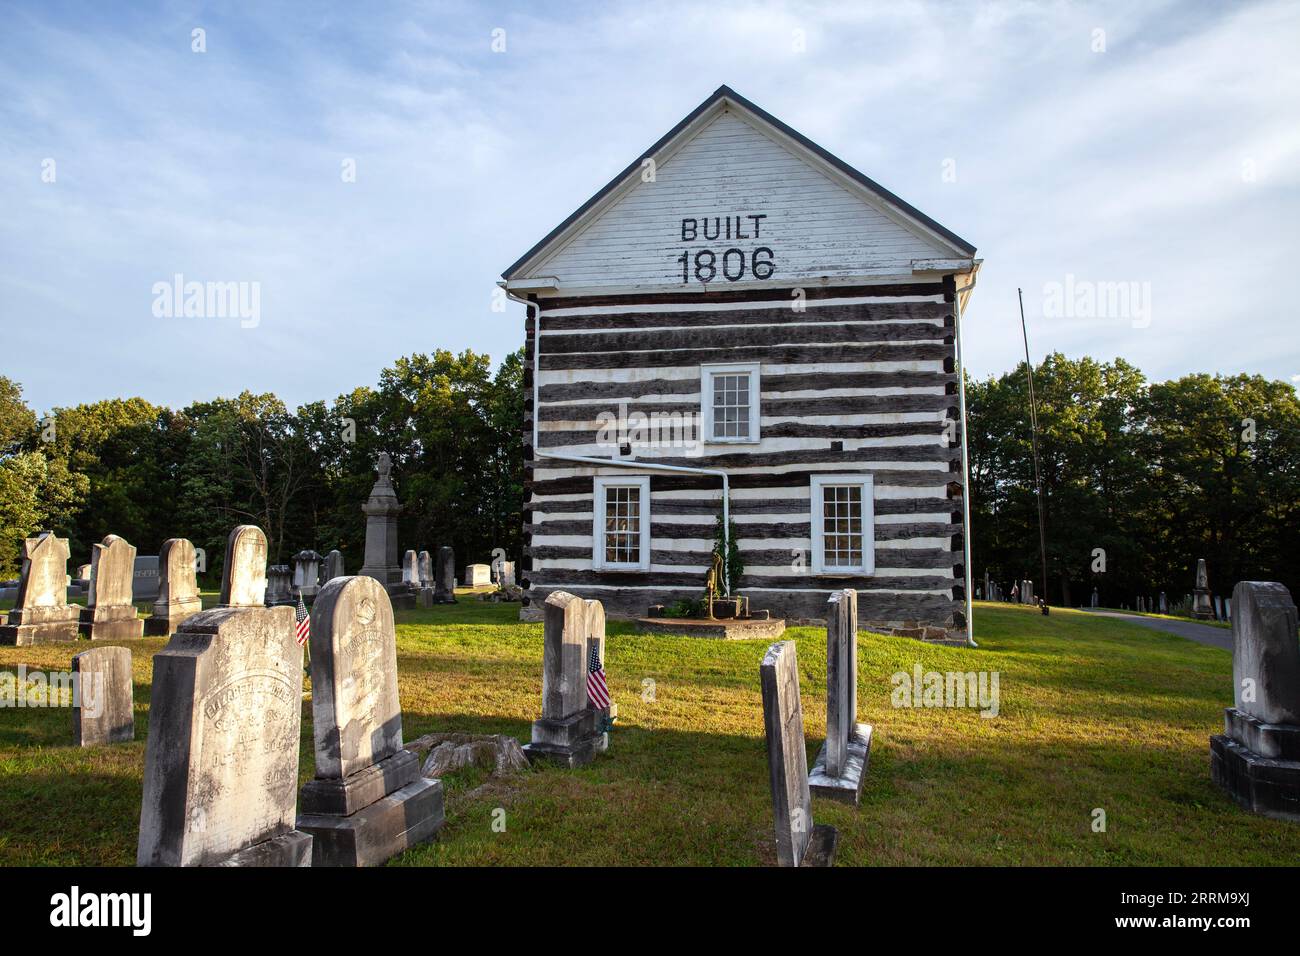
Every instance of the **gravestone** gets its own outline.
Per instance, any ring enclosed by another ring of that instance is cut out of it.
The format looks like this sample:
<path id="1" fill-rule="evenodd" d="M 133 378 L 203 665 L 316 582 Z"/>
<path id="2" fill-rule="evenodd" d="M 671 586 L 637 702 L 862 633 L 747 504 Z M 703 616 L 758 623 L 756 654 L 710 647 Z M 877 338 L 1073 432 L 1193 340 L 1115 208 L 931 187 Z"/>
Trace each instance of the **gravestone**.
<path id="1" fill-rule="evenodd" d="M 319 590 L 320 565 L 322 560 L 321 556 L 313 550 L 304 549 L 293 556 L 293 577 L 292 582 L 294 591 L 301 594 L 305 598 L 315 596 Z"/>
<path id="2" fill-rule="evenodd" d="M 1230 598 L 1225 598 L 1224 605 L 1225 615 L 1230 622 L 1232 618 L 1232 602 Z"/>
<path id="3" fill-rule="evenodd" d="M 500 565 L 499 582 L 500 587 L 508 589 L 516 586 L 515 562 L 511 561 L 502 561 Z"/>
<path id="4" fill-rule="evenodd" d="M 1210 737 L 1211 778 L 1247 810 L 1267 816 L 1300 822 L 1300 642 L 1297 638 L 1297 610 L 1288 590 L 1277 582 L 1241 582 L 1236 585 L 1232 599 L 1238 611 L 1232 625 L 1234 706 L 1225 711 L 1224 734 Z"/>
<path id="5" fill-rule="evenodd" d="M 549 595 L 543 605 L 544 637 L 543 653 L 542 716 L 532 724 L 531 742 L 522 748 L 531 762 L 546 761 L 568 767 L 576 767 L 590 762 L 596 754 L 608 750 L 607 712 L 589 707 L 587 696 L 587 671 L 590 649 L 594 641 L 599 653 L 604 644 L 604 610 L 598 601 L 588 602 L 567 592 L 556 590 Z"/>
<path id="6" fill-rule="evenodd" d="M 93 547 L 91 580 L 87 606 L 80 611 L 81 628 L 91 640 L 121 640 L 143 637 L 144 621 L 138 617 L 133 600 L 133 575 L 137 549 L 119 536 L 110 534 Z"/>
<path id="7" fill-rule="evenodd" d="M 330 551 L 325 560 L 324 571 L 324 583 L 339 577 L 343 577 L 345 573 L 344 566 L 344 561 L 342 553 L 336 549 Z"/>
<path id="8" fill-rule="evenodd" d="M 391 481 L 391 458 L 386 452 L 379 456 L 377 467 L 378 477 L 362 510 L 366 516 L 365 551 L 361 575 L 373 577 L 387 588 L 401 583 L 402 575 L 399 559 L 397 521 L 401 508 Z"/>
<path id="9" fill-rule="evenodd" d="M 478 587 L 487 586 L 492 583 L 490 566 L 483 564 L 472 564 L 465 567 L 464 587 Z"/>
<path id="10" fill-rule="evenodd" d="M 149 602 L 156 601 L 160 592 L 160 561 L 161 555 L 148 555 L 142 556 L 136 555 L 134 562 L 132 584 L 133 600 L 139 602 Z"/>
<path id="11" fill-rule="evenodd" d="M 1159 594 L 1158 601 L 1159 613 L 1164 614 L 1168 614 L 1168 605 L 1166 593 L 1162 591 Z"/>
<path id="12" fill-rule="evenodd" d="M 294 829 L 303 682 L 302 649 L 296 642 L 293 607 L 264 607 L 267 547 L 264 533 L 256 526 L 239 526 L 229 535 L 220 605 L 186 619 L 154 661 L 137 863 L 142 866 L 310 866 L 312 837 Z"/>
<path id="13" fill-rule="evenodd" d="M 80 581 L 88 585 L 92 568 L 90 564 L 84 564 L 78 566 L 76 578 L 74 580 Z"/>
<path id="14" fill-rule="evenodd" d="M 1223 602 L 1221 596 L 1215 595 L 1213 599 L 1214 611 L 1216 620 L 1220 621 L 1224 620 L 1223 607 Z"/>
<path id="15" fill-rule="evenodd" d="M 76 699 L 73 703 L 73 732 L 74 744 L 82 747 L 134 741 L 134 727 L 132 656 L 128 647 L 104 646 L 82 652 L 72 657 L 72 671 L 75 676 Z"/>
<path id="16" fill-rule="evenodd" d="M 1092 592 L 1091 599 L 1091 607 L 1096 609 L 1099 605 L 1099 595 L 1098 591 L 1095 587 Z"/>
<path id="17" fill-rule="evenodd" d="M 815 794 L 858 805 L 869 760 L 872 729 L 870 725 L 857 722 L 857 592 L 851 588 L 831 593 L 827 615 L 827 704 L 826 737 L 808 780 L 809 789 Z"/>
<path id="18" fill-rule="evenodd" d="M 435 567 L 435 590 L 434 599 L 435 603 L 456 603 L 454 591 L 455 586 L 454 575 L 454 552 L 450 546 L 440 546 L 437 551 L 437 559 Z"/>
<path id="19" fill-rule="evenodd" d="M 1198 559 L 1192 611 L 1194 618 L 1205 620 L 1213 619 L 1214 614 L 1210 599 L 1207 568 L 1205 559 Z"/>
<path id="20" fill-rule="evenodd" d="M 66 604 L 67 590 L 65 584 L 69 548 L 68 539 L 56 537 L 52 531 L 44 531 L 35 537 L 24 539 L 22 569 L 15 599 L 15 607 L 8 612 L 7 623 L 0 627 L 0 644 L 24 646 L 76 640 L 78 635 L 80 606 Z"/>
<path id="21" fill-rule="evenodd" d="M 265 606 L 270 607 L 288 605 L 297 605 L 292 589 L 292 573 L 289 565 L 275 565 L 267 568 L 266 574 L 267 584 L 265 596 Z"/>
<path id="22" fill-rule="evenodd" d="M 813 824 L 806 758 L 806 747 L 799 690 L 796 645 L 792 640 L 770 645 L 760 665 L 760 678 L 770 785 L 774 812 L 777 862 L 782 866 L 828 866 L 832 864 L 839 835 L 833 826 Z"/>
<path id="23" fill-rule="evenodd" d="M 419 551 L 418 559 L 419 583 L 421 588 L 430 589 L 434 587 L 434 575 L 432 558 L 429 551 Z"/>
<path id="24" fill-rule="evenodd" d="M 421 776 L 419 757 L 404 748 L 398 690 L 393 609 L 385 587 L 366 575 L 336 579 L 326 584 L 313 606 L 311 640 L 312 704 L 317 776 L 302 789 L 297 828 L 313 837 L 313 866 L 377 866 L 408 848 L 431 838 L 444 821 L 442 782 Z"/>
<path id="25" fill-rule="evenodd" d="M 404 555 L 402 566 L 402 584 L 411 589 L 418 589 L 420 585 L 420 574 L 419 557 L 416 551 L 408 549 Z"/>
<path id="26" fill-rule="evenodd" d="M 202 610 L 202 602 L 197 583 L 195 550 L 189 539 L 173 538 L 164 542 L 160 552 L 159 596 L 153 607 L 153 614 L 143 622 L 145 634 L 152 636 L 170 636 L 182 622 Z"/>

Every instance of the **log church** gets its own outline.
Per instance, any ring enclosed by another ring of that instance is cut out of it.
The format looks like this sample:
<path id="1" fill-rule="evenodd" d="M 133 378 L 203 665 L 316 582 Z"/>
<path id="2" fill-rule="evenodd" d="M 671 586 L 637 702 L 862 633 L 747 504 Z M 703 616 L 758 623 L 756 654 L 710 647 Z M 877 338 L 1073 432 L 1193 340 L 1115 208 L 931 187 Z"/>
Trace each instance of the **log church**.
<path id="1" fill-rule="evenodd" d="M 731 590 L 790 622 L 824 620 L 829 593 L 849 586 L 858 590 L 860 627 L 951 643 L 968 640 L 970 583 L 964 405 L 961 381 L 961 316 L 979 268 L 974 246 L 724 85 L 503 273 L 505 294 L 526 305 L 525 531 L 521 581 L 528 618 L 556 588 L 603 601 L 611 616 L 643 616 L 648 606 L 701 597 L 721 513 L 733 524 L 744 571 Z"/>

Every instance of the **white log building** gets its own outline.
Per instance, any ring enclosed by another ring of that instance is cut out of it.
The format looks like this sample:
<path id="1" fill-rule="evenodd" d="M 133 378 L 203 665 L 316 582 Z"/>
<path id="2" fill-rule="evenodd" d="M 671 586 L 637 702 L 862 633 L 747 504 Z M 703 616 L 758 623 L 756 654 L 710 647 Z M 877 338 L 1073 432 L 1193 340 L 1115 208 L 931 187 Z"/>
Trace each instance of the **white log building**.
<path id="1" fill-rule="evenodd" d="M 701 596 L 726 483 L 745 571 L 735 590 L 789 620 L 823 620 L 829 592 L 846 586 L 858 589 L 861 625 L 936 640 L 966 640 L 970 589 L 965 510 L 964 403 L 960 386 L 960 316 L 980 265 L 973 246 L 734 92 L 723 86 L 507 270 L 502 282 L 512 297 L 528 302 L 525 527 L 521 580 L 529 617 L 554 588 L 600 599 L 612 616 L 642 616 L 648 605 Z"/>

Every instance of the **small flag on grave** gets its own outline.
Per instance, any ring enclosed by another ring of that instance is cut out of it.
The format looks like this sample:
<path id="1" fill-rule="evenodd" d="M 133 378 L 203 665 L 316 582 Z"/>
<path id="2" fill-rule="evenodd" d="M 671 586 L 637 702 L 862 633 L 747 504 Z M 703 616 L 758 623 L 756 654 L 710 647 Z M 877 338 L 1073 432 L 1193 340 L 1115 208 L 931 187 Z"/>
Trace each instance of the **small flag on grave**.
<path id="1" fill-rule="evenodd" d="M 310 615 L 302 599 L 301 591 L 299 591 L 296 612 L 296 638 L 299 645 L 306 645 L 310 637 Z"/>
<path id="2" fill-rule="evenodd" d="M 610 700 L 605 671 L 599 656 L 597 646 L 593 643 L 590 649 L 588 666 L 587 689 L 589 704 L 596 709 L 602 709 L 610 706 Z"/>

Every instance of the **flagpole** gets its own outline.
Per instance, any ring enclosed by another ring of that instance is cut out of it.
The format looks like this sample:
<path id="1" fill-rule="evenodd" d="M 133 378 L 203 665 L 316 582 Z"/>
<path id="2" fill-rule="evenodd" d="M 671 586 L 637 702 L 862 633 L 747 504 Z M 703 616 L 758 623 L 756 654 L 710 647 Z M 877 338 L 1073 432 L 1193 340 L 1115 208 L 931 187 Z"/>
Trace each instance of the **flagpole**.
<path id="1" fill-rule="evenodd" d="M 1030 408 L 1031 434 L 1035 487 L 1036 485 L 1041 569 L 1043 584 L 1042 598 L 1045 604 L 1048 587 L 1044 509 L 1044 494 L 1040 474 L 1038 443 L 1038 428 L 1032 366 L 1027 336 L 1027 328 L 1024 311 L 1022 290 L 1017 288 L 1026 362 Z"/>

